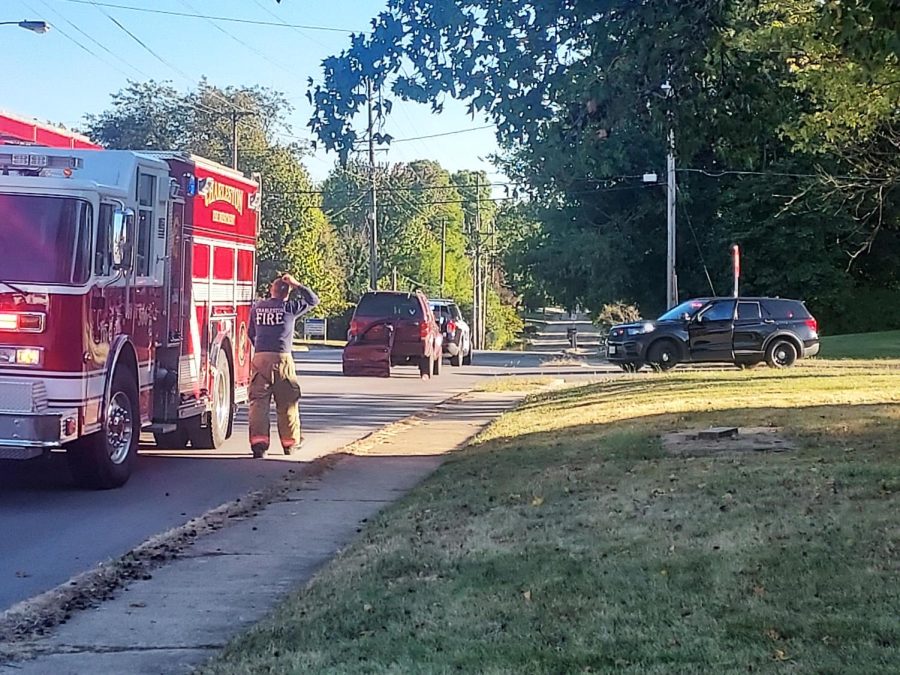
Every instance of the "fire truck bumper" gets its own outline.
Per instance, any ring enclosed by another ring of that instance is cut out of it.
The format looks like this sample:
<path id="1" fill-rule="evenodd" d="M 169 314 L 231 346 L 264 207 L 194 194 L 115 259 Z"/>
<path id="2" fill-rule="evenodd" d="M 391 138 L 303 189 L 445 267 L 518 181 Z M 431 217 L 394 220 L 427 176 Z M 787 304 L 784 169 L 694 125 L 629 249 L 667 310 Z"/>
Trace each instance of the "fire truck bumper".
<path id="1" fill-rule="evenodd" d="M 46 451 L 61 447 L 64 441 L 63 434 L 64 415 L 59 413 L 32 414 L 26 413 L 6 413 L 0 413 L 0 459 L 24 460 L 40 456 Z"/>

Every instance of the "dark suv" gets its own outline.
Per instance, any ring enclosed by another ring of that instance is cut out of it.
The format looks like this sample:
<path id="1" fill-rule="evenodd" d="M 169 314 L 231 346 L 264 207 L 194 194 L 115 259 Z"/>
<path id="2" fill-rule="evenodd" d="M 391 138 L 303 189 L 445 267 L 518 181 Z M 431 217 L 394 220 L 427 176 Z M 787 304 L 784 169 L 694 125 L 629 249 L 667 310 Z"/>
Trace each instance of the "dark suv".
<path id="1" fill-rule="evenodd" d="M 461 311 L 458 306 L 453 300 L 441 299 L 431 299 L 430 305 L 443 334 L 443 354 L 449 357 L 452 366 L 472 365 L 472 347 L 470 329 L 468 324 L 464 319 Z"/>
<path id="2" fill-rule="evenodd" d="M 635 371 L 647 364 L 661 370 L 667 370 L 682 362 L 722 362 L 751 367 L 764 361 L 774 368 L 790 367 L 800 358 L 815 356 L 820 350 L 817 322 L 801 301 L 775 298 L 700 298 L 687 301 L 670 310 L 654 321 L 644 321 L 614 326 L 610 331 L 607 341 L 607 358 L 627 371 Z"/>
<path id="3" fill-rule="evenodd" d="M 413 365 L 418 367 L 423 378 L 440 374 L 442 361 L 442 336 L 427 298 L 421 292 L 409 293 L 386 291 L 370 292 L 364 294 L 357 305 L 350 324 L 349 339 L 344 356 L 345 372 L 352 371 L 356 367 L 364 368 L 366 360 L 378 353 L 379 343 L 390 344 L 388 366 Z"/>

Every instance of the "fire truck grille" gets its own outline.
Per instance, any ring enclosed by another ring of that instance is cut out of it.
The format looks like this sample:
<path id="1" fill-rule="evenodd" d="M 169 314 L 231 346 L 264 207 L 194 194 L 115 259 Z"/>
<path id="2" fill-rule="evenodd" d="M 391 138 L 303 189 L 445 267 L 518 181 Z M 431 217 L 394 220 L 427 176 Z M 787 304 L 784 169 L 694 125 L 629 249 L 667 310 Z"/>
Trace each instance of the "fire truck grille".
<path id="1" fill-rule="evenodd" d="M 27 382 L 0 380 L 0 412 L 15 413 L 45 413 L 49 406 L 45 384 L 41 381 L 35 382 Z"/>

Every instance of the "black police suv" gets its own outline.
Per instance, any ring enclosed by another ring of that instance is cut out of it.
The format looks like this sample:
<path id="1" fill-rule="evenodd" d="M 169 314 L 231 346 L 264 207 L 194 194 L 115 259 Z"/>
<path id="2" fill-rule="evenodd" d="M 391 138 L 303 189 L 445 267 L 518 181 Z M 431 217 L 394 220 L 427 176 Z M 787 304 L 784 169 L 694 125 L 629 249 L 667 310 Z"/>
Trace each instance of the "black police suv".
<path id="1" fill-rule="evenodd" d="M 648 364 L 659 370 L 668 370 L 679 363 L 720 362 L 751 367 L 764 361 L 774 368 L 790 367 L 800 358 L 815 356 L 820 350 L 817 320 L 812 316 L 801 301 L 777 298 L 731 298 L 694 298 L 673 308 L 654 321 L 643 321 L 615 326 L 610 330 L 607 340 L 607 356 L 609 361 L 619 365 L 626 371 L 636 371 Z"/>

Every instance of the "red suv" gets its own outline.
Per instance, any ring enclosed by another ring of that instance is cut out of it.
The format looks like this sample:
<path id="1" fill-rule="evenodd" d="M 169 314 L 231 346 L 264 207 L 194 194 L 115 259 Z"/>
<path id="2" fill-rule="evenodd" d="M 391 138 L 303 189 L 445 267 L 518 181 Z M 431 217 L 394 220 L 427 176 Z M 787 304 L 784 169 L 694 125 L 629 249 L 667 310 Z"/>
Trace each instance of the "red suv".
<path id="1" fill-rule="evenodd" d="M 381 360 L 388 369 L 392 366 L 403 365 L 419 366 L 421 376 L 426 377 L 440 375 L 442 360 L 442 335 L 426 296 L 420 292 L 408 293 L 389 291 L 370 291 L 363 295 L 354 312 L 350 325 L 348 344 L 344 352 L 344 374 L 355 374 L 370 370 L 372 360 Z"/>

